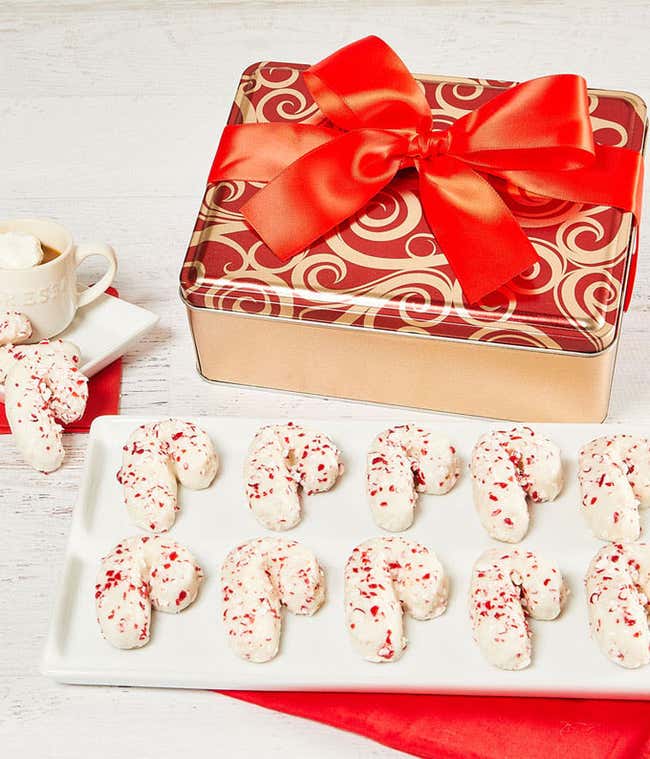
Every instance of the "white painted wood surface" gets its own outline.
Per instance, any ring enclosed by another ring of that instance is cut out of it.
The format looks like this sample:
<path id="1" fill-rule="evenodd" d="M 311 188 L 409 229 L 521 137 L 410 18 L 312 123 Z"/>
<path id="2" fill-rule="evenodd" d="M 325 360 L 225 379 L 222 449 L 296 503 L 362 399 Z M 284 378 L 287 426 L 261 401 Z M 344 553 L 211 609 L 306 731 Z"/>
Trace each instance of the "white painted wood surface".
<path id="1" fill-rule="evenodd" d="M 413 71 L 521 80 L 546 73 L 570 70 L 584 74 L 592 85 L 633 90 L 650 100 L 649 7 L 645 0 L 606 2 L 381 2 L 160 2 L 6 1 L 0 5 L 0 216 L 47 215 L 70 226 L 79 240 L 104 239 L 116 246 L 121 264 L 117 284 L 124 297 L 162 314 L 158 329 L 126 357 L 122 407 L 126 412 L 160 414 L 289 414 L 306 417 L 396 417 L 393 410 L 334 400 L 300 397 L 260 390 L 206 385 L 195 374 L 192 348 L 177 291 L 177 277 L 213 153 L 241 70 L 254 59 L 314 61 L 344 43 L 369 33 L 379 33 L 401 53 Z M 70 687 L 53 684 L 39 674 L 39 660 L 84 456 L 85 436 L 70 436 L 65 468 L 46 478 L 17 463 L 10 438 L 0 438 L 0 503 L 3 532 L 0 554 L 0 749 L 6 757 L 169 756 L 178 752 L 229 757 L 261 756 L 383 757 L 394 753 L 362 738 L 206 693 Z M 624 327 L 610 415 L 612 421 L 650 422 L 647 315 L 650 311 L 650 226 L 644 223 L 637 290 Z"/>

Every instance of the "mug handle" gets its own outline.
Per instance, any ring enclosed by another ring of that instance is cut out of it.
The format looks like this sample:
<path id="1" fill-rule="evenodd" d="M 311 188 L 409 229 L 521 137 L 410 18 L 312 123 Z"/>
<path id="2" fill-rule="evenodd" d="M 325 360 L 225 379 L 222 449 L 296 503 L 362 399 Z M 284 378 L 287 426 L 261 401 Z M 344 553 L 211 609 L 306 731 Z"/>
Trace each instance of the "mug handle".
<path id="1" fill-rule="evenodd" d="M 82 261 L 91 256 L 102 256 L 107 260 L 109 265 L 107 270 L 97 283 L 81 291 L 78 295 L 77 307 L 81 307 L 87 305 L 104 293 L 114 280 L 117 270 L 117 261 L 115 251 L 110 245 L 103 243 L 89 243 L 77 246 L 75 253 L 75 269 L 78 268 Z"/>

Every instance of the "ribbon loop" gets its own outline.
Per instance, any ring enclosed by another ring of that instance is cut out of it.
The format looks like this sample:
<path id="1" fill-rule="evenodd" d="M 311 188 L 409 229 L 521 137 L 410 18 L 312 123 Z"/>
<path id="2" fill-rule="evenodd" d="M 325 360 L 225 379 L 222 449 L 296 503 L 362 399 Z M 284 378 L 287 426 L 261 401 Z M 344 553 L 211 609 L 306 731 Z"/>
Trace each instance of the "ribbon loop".
<path id="1" fill-rule="evenodd" d="M 370 36 L 346 46 L 304 72 L 304 79 L 319 108 L 330 121 L 342 129 L 349 130 L 361 127 L 424 130 L 431 127 L 431 112 L 423 92 L 403 62 L 389 46 L 376 36 Z"/>

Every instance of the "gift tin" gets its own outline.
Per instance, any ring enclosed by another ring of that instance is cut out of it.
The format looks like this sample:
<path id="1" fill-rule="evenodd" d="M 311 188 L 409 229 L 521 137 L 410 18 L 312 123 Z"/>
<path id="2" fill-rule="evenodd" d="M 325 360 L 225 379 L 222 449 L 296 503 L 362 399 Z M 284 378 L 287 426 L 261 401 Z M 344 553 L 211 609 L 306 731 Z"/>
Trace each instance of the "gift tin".
<path id="1" fill-rule="evenodd" d="M 181 273 L 181 295 L 187 308 L 200 373 L 206 379 L 513 420 L 599 422 L 606 417 L 625 301 L 634 276 L 633 215 L 613 208 L 539 197 L 504 182 L 496 187 L 538 253 L 540 262 L 475 305 L 468 304 L 425 218 L 419 200 L 415 170 L 403 170 L 365 208 L 302 253 L 282 263 L 245 223 L 240 208 L 262 185 L 256 182 L 225 181 L 208 184 Z M 324 120 L 301 77 L 304 65 L 266 62 L 250 66 L 242 76 L 228 124 L 283 121 L 317 124 Z M 592 126 L 596 143 L 643 151 L 646 127 L 646 106 L 638 96 L 624 92 L 589 90 Z M 445 129 L 458 118 L 488 101 L 513 83 L 476 79 L 416 75 L 431 107 L 435 129 Z"/>

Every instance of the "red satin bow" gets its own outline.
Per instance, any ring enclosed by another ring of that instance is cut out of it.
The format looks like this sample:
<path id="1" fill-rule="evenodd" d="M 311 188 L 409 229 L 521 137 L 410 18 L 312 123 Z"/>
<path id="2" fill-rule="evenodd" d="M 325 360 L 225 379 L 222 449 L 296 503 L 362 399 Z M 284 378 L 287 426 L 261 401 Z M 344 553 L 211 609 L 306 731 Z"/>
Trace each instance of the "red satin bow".
<path id="1" fill-rule="evenodd" d="M 629 149 L 595 145 L 589 118 L 586 82 L 577 75 L 554 75 L 513 86 L 442 131 L 433 131 L 431 111 L 420 87 L 396 53 L 378 37 L 367 37 L 342 49 L 304 72 L 305 81 L 320 110 L 336 128 L 290 123 L 250 124 L 225 127 L 210 175 L 209 181 L 232 179 L 269 182 L 241 208 L 246 221 L 283 261 L 293 256 L 359 210 L 403 168 L 413 166 L 418 170 L 421 200 L 429 225 L 470 302 L 475 302 L 521 273 L 538 259 L 534 249 L 505 203 L 490 183 L 489 177 L 500 177 L 537 194 L 565 200 L 607 205 L 633 212 L 639 223 L 643 169 L 642 155 Z"/>

